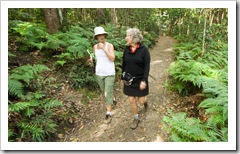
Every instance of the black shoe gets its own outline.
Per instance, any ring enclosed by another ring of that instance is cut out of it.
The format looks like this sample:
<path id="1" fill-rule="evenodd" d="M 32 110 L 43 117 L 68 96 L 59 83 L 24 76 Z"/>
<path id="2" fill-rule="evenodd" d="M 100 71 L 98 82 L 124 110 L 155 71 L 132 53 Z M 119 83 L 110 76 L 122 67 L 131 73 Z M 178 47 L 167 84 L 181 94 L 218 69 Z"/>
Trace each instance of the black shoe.
<path id="1" fill-rule="evenodd" d="M 111 115 L 106 114 L 106 116 L 104 122 L 106 124 L 107 124 L 111 123 L 112 117 Z"/>
<path id="2" fill-rule="evenodd" d="M 139 119 L 134 119 L 130 126 L 131 129 L 134 130 L 137 128 L 140 121 Z"/>

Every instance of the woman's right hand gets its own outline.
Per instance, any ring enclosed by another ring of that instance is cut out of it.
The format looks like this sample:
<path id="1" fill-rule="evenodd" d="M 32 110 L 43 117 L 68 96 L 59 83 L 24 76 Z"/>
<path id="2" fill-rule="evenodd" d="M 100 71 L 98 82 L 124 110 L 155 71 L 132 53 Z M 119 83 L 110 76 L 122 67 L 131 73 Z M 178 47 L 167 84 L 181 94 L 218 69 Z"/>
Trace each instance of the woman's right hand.
<path id="1" fill-rule="evenodd" d="M 99 48 L 104 50 L 105 46 L 104 44 L 100 42 L 98 45 Z"/>
<path id="2" fill-rule="evenodd" d="M 88 63 L 92 64 L 93 62 L 93 58 L 91 57 L 87 60 L 87 64 Z"/>

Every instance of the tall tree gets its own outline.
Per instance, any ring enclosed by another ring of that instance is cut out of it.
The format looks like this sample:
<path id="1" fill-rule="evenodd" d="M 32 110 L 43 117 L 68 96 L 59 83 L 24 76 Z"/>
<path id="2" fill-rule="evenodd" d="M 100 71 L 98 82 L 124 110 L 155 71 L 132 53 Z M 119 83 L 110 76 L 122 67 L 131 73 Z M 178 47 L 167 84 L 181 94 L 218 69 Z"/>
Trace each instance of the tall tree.
<path id="1" fill-rule="evenodd" d="M 44 11 L 46 25 L 50 34 L 56 33 L 59 29 L 60 27 L 58 13 L 57 15 L 57 10 L 54 8 L 45 8 Z"/>
<path id="2" fill-rule="evenodd" d="M 202 46 L 202 50 L 201 57 L 202 57 L 205 51 L 205 44 L 206 32 L 207 18 L 208 9 L 207 11 L 205 8 L 204 13 L 204 23 L 203 36 Z"/>
<path id="3" fill-rule="evenodd" d="M 117 21 L 116 10 L 115 8 L 111 8 L 111 12 L 110 10 L 111 15 L 111 19 L 113 24 L 116 25 L 117 25 Z"/>
<path id="4" fill-rule="evenodd" d="M 96 13 L 97 18 L 98 16 L 98 20 L 99 24 L 106 24 L 106 19 L 105 12 L 104 8 L 97 8 Z"/>

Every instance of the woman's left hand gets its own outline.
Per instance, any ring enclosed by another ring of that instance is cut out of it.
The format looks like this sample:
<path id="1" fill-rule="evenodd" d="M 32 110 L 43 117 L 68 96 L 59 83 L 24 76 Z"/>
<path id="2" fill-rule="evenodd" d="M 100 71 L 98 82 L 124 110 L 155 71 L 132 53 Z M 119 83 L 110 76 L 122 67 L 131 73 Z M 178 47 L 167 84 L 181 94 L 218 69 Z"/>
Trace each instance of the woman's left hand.
<path id="1" fill-rule="evenodd" d="M 141 81 L 140 84 L 140 90 L 144 90 L 145 89 L 147 85 L 145 81 Z"/>

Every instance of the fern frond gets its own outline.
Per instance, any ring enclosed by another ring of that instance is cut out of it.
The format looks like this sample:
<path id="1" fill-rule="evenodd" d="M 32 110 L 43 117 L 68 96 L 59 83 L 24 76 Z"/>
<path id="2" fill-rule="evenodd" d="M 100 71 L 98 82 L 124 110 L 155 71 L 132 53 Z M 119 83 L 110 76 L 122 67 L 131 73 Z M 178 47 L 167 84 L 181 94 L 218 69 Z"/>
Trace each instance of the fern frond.
<path id="1" fill-rule="evenodd" d="M 31 106 L 31 103 L 29 102 L 20 102 L 13 104 L 9 104 L 8 108 L 8 112 L 18 112 L 22 110 L 26 109 Z"/>
<path id="2" fill-rule="evenodd" d="M 36 76 L 37 75 L 40 74 L 45 71 L 50 71 L 50 67 L 49 69 L 47 66 L 40 64 L 35 64 L 32 66 L 32 70 Z"/>
<path id="3" fill-rule="evenodd" d="M 22 98 L 23 96 L 23 89 L 24 87 L 22 83 L 16 80 L 14 80 L 10 78 L 9 80 L 8 78 L 8 92 L 10 96 L 17 96 L 18 98 Z"/>
<path id="4" fill-rule="evenodd" d="M 18 67 L 12 70 L 10 75 L 9 78 L 8 76 L 9 80 L 13 80 L 24 81 L 28 86 L 30 82 L 33 78 L 40 77 L 40 75 L 38 75 L 44 71 L 48 71 L 50 70 L 47 66 L 39 64 L 36 64 L 32 66 L 30 65 L 26 65 Z"/>
<path id="5" fill-rule="evenodd" d="M 40 128 L 34 128 L 32 131 L 32 139 L 33 141 L 42 142 L 44 138 L 44 130 L 43 130 Z"/>
<path id="6" fill-rule="evenodd" d="M 208 125 L 213 125 L 211 126 L 217 127 L 221 126 L 221 127 L 225 125 L 225 121 L 224 123 L 222 115 L 218 114 L 214 114 L 216 115 L 210 117 L 207 121 Z"/>
<path id="7" fill-rule="evenodd" d="M 15 57 L 17 56 L 9 51 L 8 52 L 8 57 Z"/>
<path id="8" fill-rule="evenodd" d="M 40 43 L 36 42 L 30 42 L 29 44 L 36 47 L 40 50 L 41 50 L 46 47 L 47 47 L 47 44 L 44 42 L 38 42 Z"/>
<path id="9" fill-rule="evenodd" d="M 185 141 L 183 142 L 190 141 L 205 141 L 209 140 L 209 138 L 206 132 L 206 128 L 201 122 L 199 119 L 192 118 L 188 118 L 186 117 L 186 113 L 180 113 L 176 114 L 170 113 L 170 116 L 172 117 L 168 117 L 164 116 L 163 121 L 165 126 L 167 124 L 170 128 L 170 138 L 174 141 Z"/>
<path id="10" fill-rule="evenodd" d="M 45 102 L 43 106 L 45 109 L 48 109 L 56 107 L 63 106 L 63 103 L 57 100 L 51 99 L 46 99 L 42 102 Z"/>
<path id="11" fill-rule="evenodd" d="M 44 132 L 41 127 L 40 129 L 37 125 L 28 123 L 24 121 L 22 121 L 20 122 L 16 125 L 22 129 L 21 138 L 24 138 L 27 134 L 27 136 L 32 138 L 32 140 L 36 142 L 36 141 L 40 142 L 43 141 L 44 137 Z"/>
<path id="12" fill-rule="evenodd" d="M 14 135 L 14 131 L 12 129 L 8 128 L 8 139 Z"/>

